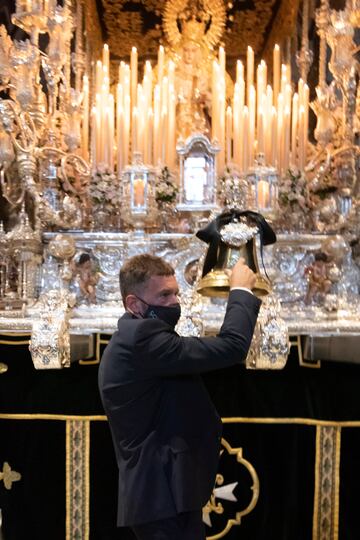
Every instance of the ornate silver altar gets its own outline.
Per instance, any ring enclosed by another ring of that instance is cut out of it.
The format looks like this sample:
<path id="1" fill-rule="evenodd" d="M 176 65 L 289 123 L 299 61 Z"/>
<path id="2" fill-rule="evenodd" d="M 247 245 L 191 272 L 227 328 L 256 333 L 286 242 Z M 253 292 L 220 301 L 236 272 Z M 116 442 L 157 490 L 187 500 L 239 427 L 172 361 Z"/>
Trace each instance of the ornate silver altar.
<path id="1" fill-rule="evenodd" d="M 206 245 L 194 236 L 187 234 L 153 234 L 140 237 L 122 233 L 63 233 L 74 238 L 76 250 L 73 260 L 78 261 L 82 255 L 87 255 L 86 260 L 93 263 L 82 279 L 83 285 L 96 274 L 95 302 L 90 301 L 80 283 L 81 277 L 76 266 L 72 265 L 72 274 L 68 282 L 69 291 L 76 295 L 76 303 L 69 313 L 69 328 L 71 333 L 112 333 L 116 328 L 117 319 L 123 312 L 118 283 L 118 272 L 122 262 L 128 257 L 143 252 L 155 253 L 163 257 L 174 265 L 182 296 L 187 297 L 191 294 L 198 272 L 198 262 L 205 253 Z M 321 249 L 326 249 L 326 243 L 332 239 L 338 242 L 338 236 L 293 234 L 289 235 L 279 235 L 276 245 L 264 247 L 264 260 L 268 274 L 272 282 L 274 294 L 281 302 L 281 315 L 287 323 L 290 335 L 308 334 L 313 335 L 335 335 L 360 332 L 360 307 L 358 291 L 360 272 L 353 260 L 349 248 L 328 268 L 333 280 L 327 294 L 317 290 L 317 294 L 327 298 L 318 298 L 318 303 L 305 304 L 308 287 L 308 270 L 315 261 L 315 255 Z M 203 333 L 207 335 L 218 333 L 225 311 L 226 299 L 206 298 L 196 295 L 192 308 L 203 326 Z M 42 310 L 41 301 L 33 305 L 24 306 L 22 310 L 2 311 L 0 315 L 0 327 L 4 331 L 31 331 L 34 321 L 39 320 Z M 66 261 L 55 261 L 49 251 L 49 246 L 55 237 L 56 233 L 44 233 L 44 262 L 39 285 L 40 293 L 45 293 L 51 289 L 62 289 L 64 285 L 59 280 L 59 275 Z"/>

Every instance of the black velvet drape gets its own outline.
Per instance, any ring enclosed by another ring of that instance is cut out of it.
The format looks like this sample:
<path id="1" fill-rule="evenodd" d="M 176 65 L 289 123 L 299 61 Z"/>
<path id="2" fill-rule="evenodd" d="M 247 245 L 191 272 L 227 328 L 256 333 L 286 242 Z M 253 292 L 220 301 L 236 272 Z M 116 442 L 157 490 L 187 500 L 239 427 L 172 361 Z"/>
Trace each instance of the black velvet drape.
<path id="1" fill-rule="evenodd" d="M 242 518 L 240 526 L 234 526 L 225 538 L 231 540 L 238 538 L 255 540 L 308 540 L 312 538 L 316 425 L 308 425 L 306 419 L 327 420 L 335 422 L 360 420 L 359 365 L 322 362 L 321 370 L 300 367 L 294 350 L 285 369 L 271 372 L 249 371 L 240 366 L 203 375 L 205 382 L 221 416 L 226 419 L 238 417 L 244 420 L 224 424 L 224 437 L 234 448 L 243 448 L 243 457 L 251 463 L 259 477 L 260 493 L 256 508 Z M 3 516 L 3 535 L 5 540 L 65 540 L 65 420 L 34 419 L 34 414 L 45 413 L 63 415 L 91 416 L 103 414 L 97 388 L 97 366 L 72 365 L 70 369 L 45 371 L 35 371 L 26 345 L 0 345 L 0 360 L 9 366 L 8 372 L 0 376 L 0 468 L 4 462 L 10 463 L 13 470 L 21 472 L 22 480 L 14 483 L 9 491 L 0 480 L 0 506 Z M 125 529 L 116 529 L 117 471 L 109 429 L 106 421 L 92 421 L 90 427 L 90 540 L 131 540 L 134 536 Z M 357 504 L 360 470 L 360 429 L 350 425 L 342 428 L 339 499 L 339 540 L 351 540 L 360 538 Z M 238 502 L 219 500 L 225 509 L 224 514 L 210 514 L 213 526 L 208 532 L 209 537 L 223 528 L 228 518 L 247 506 L 251 498 L 252 479 L 247 469 L 224 451 L 219 469 L 224 476 L 224 484 L 239 482 L 234 491 Z M 4 414 L 31 414 L 33 419 L 5 419 Z"/>

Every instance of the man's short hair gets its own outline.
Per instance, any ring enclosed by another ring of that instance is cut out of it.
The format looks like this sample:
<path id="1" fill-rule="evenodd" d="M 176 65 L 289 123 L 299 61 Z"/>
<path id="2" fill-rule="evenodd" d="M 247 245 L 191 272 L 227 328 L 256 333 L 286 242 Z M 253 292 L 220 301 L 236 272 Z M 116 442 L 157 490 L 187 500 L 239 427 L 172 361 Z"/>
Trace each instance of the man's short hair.
<path id="1" fill-rule="evenodd" d="M 132 294 L 138 294 L 152 276 L 170 276 L 175 274 L 173 267 L 162 258 L 148 254 L 140 254 L 132 257 L 126 261 L 121 268 L 119 273 L 120 289 L 121 295 L 124 303 L 127 295 Z"/>

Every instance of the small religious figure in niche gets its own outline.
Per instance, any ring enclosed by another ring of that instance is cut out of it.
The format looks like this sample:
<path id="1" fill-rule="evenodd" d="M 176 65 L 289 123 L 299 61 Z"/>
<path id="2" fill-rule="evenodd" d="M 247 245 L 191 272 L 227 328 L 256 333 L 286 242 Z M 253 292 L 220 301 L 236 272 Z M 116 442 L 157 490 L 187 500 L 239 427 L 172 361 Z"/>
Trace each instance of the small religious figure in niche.
<path id="1" fill-rule="evenodd" d="M 84 298 L 88 303 L 96 303 L 96 286 L 99 279 L 99 274 L 96 269 L 94 262 L 88 253 L 82 253 L 79 258 L 75 265 L 75 280 L 77 281 L 80 297 Z"/>
<path id="2" fill-rule="evenodd" d="M 308 287 L 305 299 L 305 304 L 310 304 L 318 294 L 325 295 L 331 291 L 332 281 L 329 277 L 329 270 L 332 264 L 328 259 L 328 257 L 323 251 L 315 254 L 314 262 L 305 269 L 305 275 L 308 280 Z"/>

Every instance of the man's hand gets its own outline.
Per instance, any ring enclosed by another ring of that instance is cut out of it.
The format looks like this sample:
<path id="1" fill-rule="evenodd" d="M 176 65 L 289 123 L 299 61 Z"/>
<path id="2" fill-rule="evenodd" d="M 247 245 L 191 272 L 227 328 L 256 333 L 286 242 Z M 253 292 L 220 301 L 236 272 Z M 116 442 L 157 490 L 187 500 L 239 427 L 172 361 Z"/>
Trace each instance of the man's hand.
<path id="1" fill-rule="evenodd" d="M 255 273 L 245 264 L 245 260 L 242 258 L 240 258 L 231 270 L 226 270 L 226 273 L 229 275 L 230 289 L 236 287 L 242 287 L 247 288 L 251 290 L 255 285 L 256 277 Z"/>

